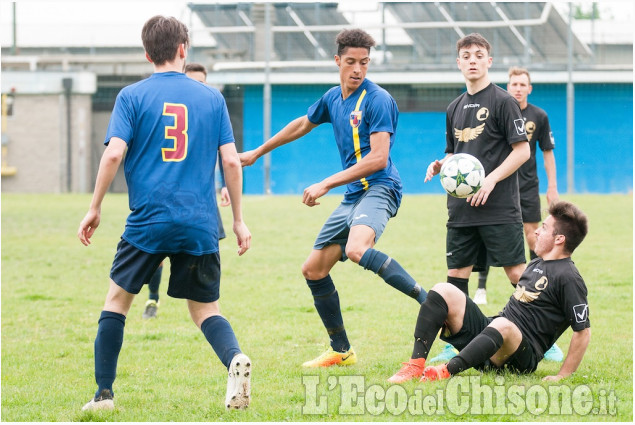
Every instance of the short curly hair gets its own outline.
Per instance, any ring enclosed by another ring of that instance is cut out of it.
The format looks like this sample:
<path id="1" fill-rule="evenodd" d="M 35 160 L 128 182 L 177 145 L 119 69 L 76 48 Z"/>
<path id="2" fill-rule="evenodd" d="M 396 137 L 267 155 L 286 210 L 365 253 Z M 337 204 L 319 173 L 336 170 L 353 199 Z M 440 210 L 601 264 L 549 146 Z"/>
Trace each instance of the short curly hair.
<path id="1" fill-rule="evenodd" d="M 371 47 L 376 46 L 375 40 L 366 32 L 360 29 L 347 29 L 342 31 L 336 36 L 335 43 L 337 46 L 337 55 L 340 56 L 346 52 L 349 47 L 357 47 L 366 48 L 370 52 Z"/>

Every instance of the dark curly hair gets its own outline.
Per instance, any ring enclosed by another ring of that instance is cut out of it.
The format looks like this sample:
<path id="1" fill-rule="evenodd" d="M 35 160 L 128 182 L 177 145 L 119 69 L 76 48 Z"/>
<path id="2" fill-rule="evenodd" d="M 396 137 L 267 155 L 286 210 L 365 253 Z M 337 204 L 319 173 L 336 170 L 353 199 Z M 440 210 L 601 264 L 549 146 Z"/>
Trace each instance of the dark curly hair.
<path id="1" fill-rule="evenodd" d="M 189 45 L 189 37 L 187 27 L 181 22 L 173 17 L 167 17 L 158 15 L 149 19 L 144 25 L 142 31 L 142 40 L 145 51 L 155 65 L 161 65 L 174 60 L 178 48 L 180 44 L 185 44 L 187 49 Z"/>
<path id="2" fill-rule="evenodd" d="M 349 47 L 360 47 L 368 49 L 369 53 L 371 47 L 375 46 L 375 40 L 366 32 L 360 29 L 347 29 L 342 31 L 336 36 L 335 43 L 337 46 L 337 55 L 342 56 Z"/>
<path id="3" fill-rule="evenodd" d="M 560 234 L 565 236 L 565 243 L 564 248 L 570 255 L 578 247 L 585 237 L 588 231 L 588 220 L 586 215 L 577 207 L 571 203 L 564 201 L 559 201 L 551 204 L 549 208 L 549 214 L 555 219 L 554 230 L 554 235 Z"/>

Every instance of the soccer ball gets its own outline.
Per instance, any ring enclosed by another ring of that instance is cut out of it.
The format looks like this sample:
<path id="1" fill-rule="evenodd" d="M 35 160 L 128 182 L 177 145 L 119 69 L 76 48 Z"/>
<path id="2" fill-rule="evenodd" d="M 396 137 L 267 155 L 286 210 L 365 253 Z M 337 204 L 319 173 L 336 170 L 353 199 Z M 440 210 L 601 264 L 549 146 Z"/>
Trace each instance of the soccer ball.
<path id="1" fill-rule="evenodd" d="M 445 161 L 440 171 L 440 178 L 441 184 L 448 194 L 454 197 L 461 198 L 466 198 L 473 195 L 480 189 L 485 177 L 484 168 L 478 159 L 471 155 L 464 153 L 455 154 Z"/>

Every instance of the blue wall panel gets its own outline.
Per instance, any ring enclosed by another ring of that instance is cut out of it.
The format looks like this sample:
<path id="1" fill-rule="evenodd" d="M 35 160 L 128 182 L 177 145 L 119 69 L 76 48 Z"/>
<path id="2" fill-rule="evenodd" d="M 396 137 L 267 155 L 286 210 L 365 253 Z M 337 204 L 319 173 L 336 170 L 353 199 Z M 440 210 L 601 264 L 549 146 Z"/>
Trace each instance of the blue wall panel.
<path id="1" fill-rule="evenodd" d="M 318 127 L 301 139 L 280 147 L 271 153 L 271 189 L 273 194 L 300 194 L 308 186 L 340 170 L 341 165 L 331 126 L 326 124 Z M 292 120 L 306 114 L 308 107 L 316 101 L 331 86 L 272 86 L 272 114 L 271 134 L 274 135 Z M 255 148 L 263 142 L 263 95 L 261 86 L 249 86 L 245 91 L 244 111 L 245 115 L 244 144 L 246 150 Z M 262 157 L 252 166 L 245 169 L 245 193 L 256 194 L 264 194 L 264 161 Z M 344 188 L 336 188 L 331 193 L 344 193 Z"/>
<path id="2" fill-rule="evenodd" d="M 396 139 L 391 154 L 401 176 L 405 193 L 444 193 L 439 181 L 436 177 L 424 184 L 425 173 L 429 163 L 436 159 L 442 159 L 445 155 L 445 113 L 435 112 L 427 113 L 400 113 Z"/>
<path id="3" fill-rule="evenodd" d="M 633 189 L 633 90 L 630 84 L 577 84 L 575 90 L 575 191 L 581 193 L 590 192 L 597 193 L 628 192 Z M 445 139 L 445 112 L 401 112 L 396 141 L 391 154 L 402 177 L 405 193 L 442 193 L 438 178 L 423 184 L 426 168 L 430 161 L 444 157 Z M 308 186 L 342 169 L 330 124 L 324 124 L 299 140 L 276 149 L 271 155 L 271 189 L 274 194 L 299 194 Z M 528 100 L 547 111 L 556 143 L 555 153 L 559 193 L 567 192 L 567 163 L 566 84 L 544 84 L 535 86 Z M 272 87 L 272 135 L 294 119 L 307 113 L 307 108 L 331 86 L 321 85 L 300 86 L 290 85 Z M 246 86 L 244 93 L 244 149 L 253 149 L 263 142 L 263 100 L 262 86 Z M 245 194 L 264 194 L 264 162 L 261 158 L 256 164 L 245 169 Z M 547 182 L 540 150 L 537 156 L 541 193 L 546 192 Z M 332 193 L 343 193 L 344 188 L 337 188 Z"/>

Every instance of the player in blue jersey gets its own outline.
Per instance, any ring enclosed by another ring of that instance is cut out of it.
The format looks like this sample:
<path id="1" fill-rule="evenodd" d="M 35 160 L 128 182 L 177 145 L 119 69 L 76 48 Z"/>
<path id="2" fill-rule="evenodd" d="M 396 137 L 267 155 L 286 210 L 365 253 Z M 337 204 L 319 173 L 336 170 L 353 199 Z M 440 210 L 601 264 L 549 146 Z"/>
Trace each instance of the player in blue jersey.
<path id="1" fill-rule="evenodd" d="M 222 155 L 228 190 L 232 200 L 233 230 L 237 237 L 239 256 L 250 248 L 251 235 L 242 218 L 241 204 L 242 172 L 224 99 L 218 91 L 189 78 L 183 74 L 189 40 L 187 27 L 174 18 L 155 16 L 146 22 L 142 31 L 142 39 L 147 58 L 153 64 L 154 72 L 149 78 L 124 88 L 118 95 L 105 138 L 106 148 L 101 160 L 91 205 L 78 230 L 78 236 L 83 245 L 89 245 L 101 218 L 101 204 L 126 151 L 124 167 L 129 193 L 130 213 L 111 268 L 109 289 L 99 323 L 94 346 L 95 358 L 95 376 L 98 388 L 94 396 L 82 410 L 112 409 L 117 361 L 122 344 L 125 319 L 135 296 L 165 258 L 169 257 L 171 265 L 168 296 L 186 299 L 190 315 L 229 371 L 225 405 L 229 408 L 244 408 L 249 404 L 251 360 L 242 353 L 230 324 L 219 312 L 220 264 L 216 204 L 213 173 L 218 152 Z"/>
<path id="2" fill-rule="evenodd" d="M 163 262 L 153 275 L 148 283 L 148 298 L 142 316 L 145 319 L 149 319 L 156 318 L 159 305 L 159 290 L 162 274 Z M 184 69 L 185 74 L 191 78 L 202 83 L 206 83 L 207 70 L 202 64 L 196 63 L 188 63 Z M 221 206 L 229 206 L 231 202 L 225 182 L 222 161 L 218 161 L 221 191 L 220 192 L 221 200 L 220 202 Z M 226 236 L 219 209 L 217 207 L 218 223 L 218 239 L 222 241 Z"/>
<path id="3" fill-rule="evenodd" d="M 370 60 L 370 50 L 375 44 L 373 38 L 361 29 L 341 31 L 336 38 L 337 52 L 334 59 L 339 69 L 340 85 L 329 90 L 308 109 L 307 115 L 297 118 L 257 149 L 239 154 L 244 166 L 251 165 L 261 156 L 280 146 L 300 138 L 322 123 L 331 123 L 344 169 L 303 190 L 303 203 L 311 207 L 319 205 L 319 199 L 335 187 L 346 185 L 347 190 L 341 203 L 331 215 L 317 237 L 312 251 L 301 269 L 314 298 L 314 304 L 330 337 L 330 348 L 314 360 L 303 363 L 304 367 L 324 367 L 334 365 L 348 365 L 356 363 L 356 355 L 347 338 L 340 307 L 339 297 L 329 272 L 337 262 L 347 258 L 382 277 L 387 283 L 421 303 L 427 294 L 396 261 L 374 247 L 390 218 L 396 215 L 401 200 L 402 188 L 400 176 L 390 157 L 390 151 L 394 143 L 398 117 L 398 108 L 393 98 L 382 88 L 365 78 Z"/>

